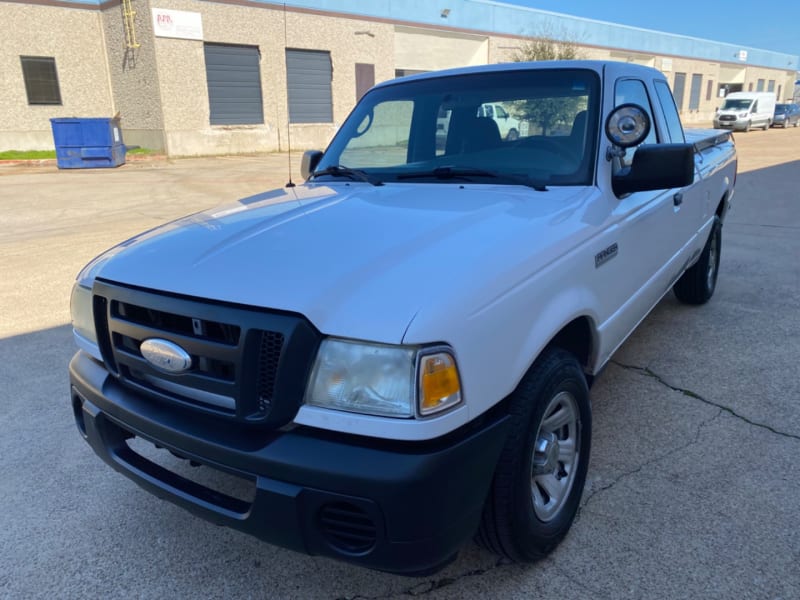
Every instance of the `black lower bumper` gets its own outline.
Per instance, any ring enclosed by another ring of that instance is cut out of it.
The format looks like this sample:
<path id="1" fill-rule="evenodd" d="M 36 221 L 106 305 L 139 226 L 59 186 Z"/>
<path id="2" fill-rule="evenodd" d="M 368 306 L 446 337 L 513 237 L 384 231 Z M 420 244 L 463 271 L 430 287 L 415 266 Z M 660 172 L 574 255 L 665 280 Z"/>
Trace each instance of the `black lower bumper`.
<path id="1" fill-rule="evenodd" d="M 167 499 L 214 523 L 237 529 L 276 545 L 309 554 L 324 555 L 373 568 L 402 574 L 419 574 L 436 570 L 451 560 L 477 527 L 492 475 L 507 434 L 508 416 L 486 418 L 482 424 L 429 443 L 384 442 L 302 428 L 285 431 L 266 431 L 255 428 L 224 426 L 217 421 L 180 413 L 173 407 L 160 405 L 121 387 L 105 368 L 81 351 L 70 363 L 71 395 L 78 428 L 97 454 L 107 463 L 159 497 Z M 137 453 L 128 442 L 136 436 L 198 463 L 251 481 L 254 488 L 251 501 L 234 498 L 184 477 Z"/>

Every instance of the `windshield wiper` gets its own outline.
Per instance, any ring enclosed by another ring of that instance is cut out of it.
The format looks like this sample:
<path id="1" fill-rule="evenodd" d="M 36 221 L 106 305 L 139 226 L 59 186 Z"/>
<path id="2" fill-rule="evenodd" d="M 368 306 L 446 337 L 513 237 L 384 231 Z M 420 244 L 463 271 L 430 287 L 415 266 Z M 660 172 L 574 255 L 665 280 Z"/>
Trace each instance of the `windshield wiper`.
<path id="1" fill-rule="evenodd" d="M 347 177 L 352 179 L 369 183 L 375 186 L 380 186 L 384 183 L 379 179 L 361 170 L 351 168 L 339 165 L 332 165 L 321 170 L 313 172 L 312 175 L 315 179 L 320 176 L 329 175 L 335 177 Z"/>
<path id="2" fill-rule="evenodd" d="M 420 171 L 404 173 L 397 175 L 397 180 L 423 178 L 452 179 L 456 178 L 465 179 L 476 177 L 496 178 L 512 182 L 530 187 L 538 191 L 547 191 L 546 186 L 542 183 L 533 179 L 528 176 L 497 172 L 480 168 L 443 166 L 426 171 Z"/>

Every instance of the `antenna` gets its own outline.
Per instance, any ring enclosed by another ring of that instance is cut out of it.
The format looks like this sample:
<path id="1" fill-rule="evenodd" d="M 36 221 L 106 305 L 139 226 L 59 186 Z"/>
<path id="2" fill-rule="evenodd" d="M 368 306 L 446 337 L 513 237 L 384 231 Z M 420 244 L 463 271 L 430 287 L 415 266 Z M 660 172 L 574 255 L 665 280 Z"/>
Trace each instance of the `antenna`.
<path id="1" fill-rule="evenodd" d="M 287 98 L 286 102 L 287 116 L 287 139 L 288 161 L 288 181 L 285 187 L 289 188 L 296 187 L 292 180 L 291 170 L 292 166 L 291 157 L 291 137 L 289 111 L 290 110 L 288 92 L 288 78 L 287 80 Z M 284 35 L 284 55 L 286 55 L 286 49 L 288 46 L 287 21 L 287 14 L 286 1 L 284 0 L 283 5 Z M 288 77 L 288 64 L 287 66 L 287 79 Z"/>

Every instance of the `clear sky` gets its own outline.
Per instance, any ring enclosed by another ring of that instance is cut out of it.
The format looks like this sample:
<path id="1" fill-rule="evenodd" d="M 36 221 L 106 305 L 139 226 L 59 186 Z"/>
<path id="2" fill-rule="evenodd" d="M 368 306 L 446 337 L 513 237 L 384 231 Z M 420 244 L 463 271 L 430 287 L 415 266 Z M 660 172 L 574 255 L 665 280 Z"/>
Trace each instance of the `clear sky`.
<path id="1" fill-rule="evenodd" d="M 505 3 L 527 6 L 533 8 L 672 33 L 786 53 L 796 56 L 800 55 L 800 0 L 776 0 L 766 1 L 728 0 L 723 2 L 714 0 L 498 0 Z"/>

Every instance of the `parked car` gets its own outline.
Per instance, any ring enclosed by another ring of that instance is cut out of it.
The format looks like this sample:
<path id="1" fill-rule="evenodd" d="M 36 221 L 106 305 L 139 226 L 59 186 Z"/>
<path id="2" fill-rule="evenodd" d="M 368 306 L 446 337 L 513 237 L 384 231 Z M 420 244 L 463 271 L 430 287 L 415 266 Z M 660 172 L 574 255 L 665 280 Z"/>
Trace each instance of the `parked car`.
<path id="1" fill-rule="evenodd" d="M 791 125 L 792 126 L 797 127 L 800 122 L 800 105 L 791 103 L 793 104 L 777 104 L 774 113 L 772 126 L 785 128 Z"/>
<path id="2" fill-rule="evenodd" d="M 736 92 L 728 94 L 725 99 L 722 107 L 718 108 L 714 118 L 714 127 L 746 132 L 753 128 L 762 127 L 765 131 L 771 126 L 776 102 L 776 98 L 774 92 Z"/>

